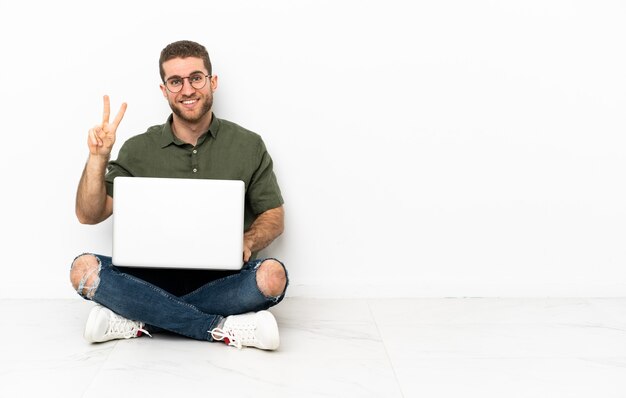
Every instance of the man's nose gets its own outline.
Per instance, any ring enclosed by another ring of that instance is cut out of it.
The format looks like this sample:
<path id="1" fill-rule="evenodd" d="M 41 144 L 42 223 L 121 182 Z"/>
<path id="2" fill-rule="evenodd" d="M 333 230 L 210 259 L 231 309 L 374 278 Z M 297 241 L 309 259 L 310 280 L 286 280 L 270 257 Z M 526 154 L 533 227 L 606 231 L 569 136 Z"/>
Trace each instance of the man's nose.
<path id="1" fill-rule="evenodd" d="M 183 85 L 182 90 L 181 90 L 183 94 L 192 94 L 195 92 L 195 88 L 191 85 L 190 79 L 188 77 L 182 79 L 183 83 L 182 82 Z"/>

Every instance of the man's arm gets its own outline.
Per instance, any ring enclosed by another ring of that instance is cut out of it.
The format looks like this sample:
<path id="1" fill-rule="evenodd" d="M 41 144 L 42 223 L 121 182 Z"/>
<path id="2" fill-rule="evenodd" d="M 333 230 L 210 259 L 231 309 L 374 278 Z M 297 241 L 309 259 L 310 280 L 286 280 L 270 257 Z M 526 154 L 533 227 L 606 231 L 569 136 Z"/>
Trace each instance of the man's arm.
<path id="1" fill-rule="evenodd" d="M 89 130 L 88 142 L 89 152 L 89 157 L 79 183 L 76 198 L 76 214 L 79 221 L 84 224 L 96 224 L 108 218 L 112 213 L 113 202 L 111 197 L 106 194 L 105 175 L 110 154 L 116 138 L 116 131 L 124 115 L 127 105 L 123 103 L 114 121 L 110 124 L 110 102 L 109 97 L 105 95 L 104 100 L 103 118 L 102 123 Z"/>
<path id="2" fill-rule="evenodd" d="M 266 247 L 284 231 L 284 210 L 282 206 L 268 210 L 260 214 L 244 234 L 244 249 L 243 258 L 245 262 L 250 259 L 252 252 L 256 252 Z"/>
<path id="3" fill-rule="evenodd" d="M 111 197 L 107 195 L 104 177 L 108 161 L 108 156 L 103 158 L 98 157 L 94 157 L 90 155 L 80 180 L 76 196 L 76 214 L 80 223 L 85 224 L 96 224 L 108 218 L 112 213 L 113 201 Z"/>

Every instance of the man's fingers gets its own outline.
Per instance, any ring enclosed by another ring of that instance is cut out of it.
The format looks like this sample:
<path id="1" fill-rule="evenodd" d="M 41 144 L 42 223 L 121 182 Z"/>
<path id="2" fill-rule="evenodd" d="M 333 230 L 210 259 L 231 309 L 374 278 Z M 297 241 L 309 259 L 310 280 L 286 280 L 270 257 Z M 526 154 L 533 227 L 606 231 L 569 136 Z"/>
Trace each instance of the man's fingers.
<path id="1" fill-rule="evenodd" d="M 113 128 L 116 129 L 119 125 L 124 115 L 127 108 L 127 104 L 123 102 L 114 121 L 113 122 Z"/>
<path id="2" fill-rule="evenodd" d="M 106 134 L 105 133 L 102 129 L 101 127 L 96 127 L 95 132 L 95 136 L 97 141 L 97 145 L 100 146 L 102 146 L 103 142 L 103 140 Z"/>
<path id="3" fill-rule="evenodd" d="M 243 260 L 244 262 L 248 262 L 250 258 L 252 253 L 251 252 L 248 248 L 244 247 L 243 256 Z"/>
<path id="4" fill-rule="evenodd" d="M 89 131 L 89 141 L 92 146 L 101 146 L 103 145 L 103 141 L 101 136 L 102 132 L 102 130 L 98 127 L 97 127 L 90 130 Z"/>
<path id="5" fill-rule="evenodd" d="M 93 128 L 89 130 L 89 140 L 91 145 L 96 146 L 97 146 L 97 142 L 98 143 L 95 131 L 95 129 Z"/>
<path id="6" fill-rule="evenodd" d="M 103 118 L 102 123 L 104 124 L 109 122 L 110 112 L 110 100 L 108 96 L 109 95 L 104 95 L 103 100 L 104 104 L 103 113 Z"/>

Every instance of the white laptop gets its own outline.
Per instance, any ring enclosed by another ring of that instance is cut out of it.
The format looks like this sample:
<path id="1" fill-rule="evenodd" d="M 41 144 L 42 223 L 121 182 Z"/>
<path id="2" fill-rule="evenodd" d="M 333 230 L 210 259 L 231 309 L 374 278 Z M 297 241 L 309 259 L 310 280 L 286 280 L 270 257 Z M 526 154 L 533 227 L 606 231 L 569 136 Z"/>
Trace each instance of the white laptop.
<path id="1" fill-rule="evenodd" d="M 245 187 L 243 181 L 171 178 L 117 177 L 114 181 L 113 226 L 113 263 L 120 266 L 162 268 L 237 270 L 243 266 L 243 236 Z"/>

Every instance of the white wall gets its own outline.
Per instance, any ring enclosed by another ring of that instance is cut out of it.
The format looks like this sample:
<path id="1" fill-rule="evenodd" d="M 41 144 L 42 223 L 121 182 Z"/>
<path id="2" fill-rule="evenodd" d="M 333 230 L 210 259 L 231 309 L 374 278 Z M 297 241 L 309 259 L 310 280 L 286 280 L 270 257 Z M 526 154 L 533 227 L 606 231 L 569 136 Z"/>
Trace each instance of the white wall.
<path id="1" fill-rule="evenodd" d="M 167 43 L 188 38 L 207 45 L 221 84 L 216 96 L 216 113 L 262 134 L 271 153 L 286 201 L 287 231 L 271 249 L 289 265 L 292 279 L 291 296 L 610 296 L 626 294 L 625 128 L 626 90 L 626 7 L 621 1 L 398 1 L 244 1 L 134 2 L 117 0 L 97 3 L 72 1 L 38 2 L 1 0 L 0 9 L 3 143 L 0 161 L 3 185 L 0 219 L 3 234 L 0 297 L 74 297 L 66 276 L 71 259 L 83 250 L 110 253 L 110 222 L 96 227 L 79 225 L 73 213 L 74 193 L 87 154 L 86 132 L 101 119 L 102 94 L 110 94 L 115 110 L 123 100 L 130 105 L 119 131 L 118 143 L 164 120 L 170 112 L 158 89 L 158 54 Z"/>

